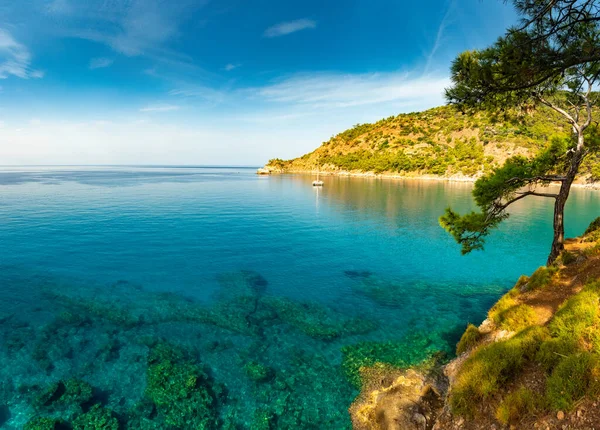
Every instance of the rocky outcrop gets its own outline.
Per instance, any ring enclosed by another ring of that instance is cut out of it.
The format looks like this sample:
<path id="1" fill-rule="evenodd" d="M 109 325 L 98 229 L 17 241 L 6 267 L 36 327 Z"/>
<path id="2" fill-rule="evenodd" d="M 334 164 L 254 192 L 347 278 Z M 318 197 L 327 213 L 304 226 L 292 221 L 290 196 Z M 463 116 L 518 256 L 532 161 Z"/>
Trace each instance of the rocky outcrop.
<path id="1" fill-rule="evenodd" d="M 445 390 L 443 381 L 416 370 L 411 369 L 404 371 L 397 371 L 394 378 L 390 383 L 390 374 L 382 376 L 381 372 L 366 372 L 367 387 L 349 409 L 352 418 L 353 428 L 357 430 L 431 430 L 434 425 L 444 403 L 443 397 Z"/>

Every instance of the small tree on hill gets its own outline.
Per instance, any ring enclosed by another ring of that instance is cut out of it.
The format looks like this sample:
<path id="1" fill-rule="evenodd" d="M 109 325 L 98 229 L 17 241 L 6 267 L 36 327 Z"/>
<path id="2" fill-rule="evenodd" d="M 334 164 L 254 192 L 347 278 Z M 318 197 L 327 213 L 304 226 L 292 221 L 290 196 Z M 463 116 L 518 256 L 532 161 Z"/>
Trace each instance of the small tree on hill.
<path id="1" fill-rule="evenodd" d="M 449 208 L 439 222 L 462 246 L 463 254 L 483 247 L 485 238 L 500 222 L 508 217 L 507 209 L 514 203 L 531 195 L 554 199 L 554 237 L 547 264 L 552 264 L 564 248 L 564 209 L 573 183 L 586 156 L 598 146 L 597 125 L 594 121 L 594 107 L 599 97 L 595 91 L 600 73 L 600 6 L 596 0 L 512 0 L 522 20 L 518 27 L 512 28 L 493 45 L 484 50 L 464 52 L 455 59 L 451 68 L 453 86 L 445 91 L 447 100 L 463 109 L 484 109 L 499 111 L 521 105 L 542 105 L 559 113 L 573 132 L 568 138 L 553 138 L 545 150 L 531 159 L 519 156 L 508 159 L 505 164 L 476 181 L 473 194 L 480 211 L 461 216 Z M 551 183 L 559 183 L 560 189 L 543 188 Z"/>

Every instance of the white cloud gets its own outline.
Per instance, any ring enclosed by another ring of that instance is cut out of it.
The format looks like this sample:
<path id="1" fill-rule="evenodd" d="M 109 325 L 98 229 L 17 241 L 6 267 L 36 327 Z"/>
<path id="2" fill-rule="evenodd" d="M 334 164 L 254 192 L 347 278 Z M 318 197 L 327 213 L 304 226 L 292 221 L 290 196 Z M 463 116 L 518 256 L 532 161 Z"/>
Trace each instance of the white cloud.
<path id="1" fill-rule="evenodd" d="M 436 38 L 430 52 L 427 56 L 427 59 L 425 67 L 425 73 L 428 73 L 431 67 L 432 62 L 443 42 L 444 33 L 449 24 L 451 14 L 453 10 L 454 6 L 454 0 L 450 0 L 449 4 L 443 17 L 441 21 L 436 34 Z"/>
<path id="2" fill-rule="evenodd" d="M 7 79 L 10 75 L 25 79 L 32 78 L 43 78 L 44 72 L 31 69 L 31 55 L 28 49 L 22 44 L 16 41 L 8 31 L 0 28 L 0 79 Z"/>
<path id="3" fill-rule="evenodd" d="M 303 105 L 313 108 L 346 108 L 356 106 L 400 102 L 404 103 L 414 101 L 430 101 L 440 105 L 443 101 L 443 90 L 451 83 L 447 77 L 414 76 L 408 73 L 395 73 L 349 74 L 333 74 L 325 73 L 296 75 L 273 84 L 253 90 L 255 95 L 267 101 L 284 104 Z"/>
<path id="4" fill-rule="evenodd" d="M 280 23 L 269 28 L 265 31 L 264 36 L 270 38 L 282 36 L 294 33 L 303 30 L 308 29 L 312 29 L 316 28 L 317 24 L 315 21 L 308 19 L 301 19 L 293 21 L 285 22 Z"/>
<path id="5" fill-rule="evenodd" d="M 114 59 L 102 57 L 98 58 L 94 58 L 90 60 L 89 67 L 92 70 L 109 67 L 114 63 Z"/>
<path id="6" fill-rule="evenodd" d="M 229 93 L 226 91 L 200 85 L 184 85 L 169 91 L 169 95 L 190 98 L 194 98 L 213 104 L 219 104 L 224 102 L 231 98 L 237 97 L 234 93 Z"/>
<path id="7" fill-rule="evenodd" d="M 175 2 L 169 2 L 162 0 L 88 0 L 84 1 L 66 0 L 54 0 L 48 12 L 60 18 L 60 26 L 55 30 L 65 37 L 74 37 L 94 41 L 108 45 L 115 51 L 126 56 L 137 56 L 142 55 L 159 60 L 190 62 L 190 58 L 167 48 L 168 42 L 180 35 L 179 28 L 180 24 L 191 15 L 192 11 L 203 6 L 209 0 L 179 0 Z"/>
<path id="8" fill-rule="evenodd" d="M 167 105 L 157 105 L 147 106 L 138 110 L 141 112 L 166 112 L 175 111 L 180 109 L 180 107 L 181 106 L 165 104 Z"/>
<path id="9" fill-rule="evenodd" d="M 228 63 L 224 68 L 224 70 L 228 72 L 238 68 L 240 67 L 240 64 L 236 64 Z"/>

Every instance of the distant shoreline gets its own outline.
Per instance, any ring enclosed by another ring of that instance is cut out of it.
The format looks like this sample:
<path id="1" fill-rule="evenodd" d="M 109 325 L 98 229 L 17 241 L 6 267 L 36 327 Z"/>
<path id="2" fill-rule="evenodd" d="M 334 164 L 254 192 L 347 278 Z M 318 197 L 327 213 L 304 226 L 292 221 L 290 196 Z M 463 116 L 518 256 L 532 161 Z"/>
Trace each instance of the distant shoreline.
<path id="1" fill-rule="evenodd" d="M 372 172 L 356 172 L 340 171 L 338 172 L 327 171 L 323 172 L 319 172 L 321 176 L 354 177 L 354 178 L 375 179 L 408 180 L 433 181 L 437 181 L 453 183 L 463 183 L 472 184 L 479 179 L 479 176 L 454 175 L 449 177 L 432 175 L 405 175 L 384 173 L 380 174 Z M 300 170 L 289 170 L 285 171 L 271 171 L 271 174 L 287 174 L 310 175 L 316 175 L 316 171 Z M 579 183 L 575 182 L 572 186 L 576 188 L 595 190 L 600 190 L 600 182 L 596 183 Z M 551 185 L 556 185 L 559 183 L 553 184 Z"/>

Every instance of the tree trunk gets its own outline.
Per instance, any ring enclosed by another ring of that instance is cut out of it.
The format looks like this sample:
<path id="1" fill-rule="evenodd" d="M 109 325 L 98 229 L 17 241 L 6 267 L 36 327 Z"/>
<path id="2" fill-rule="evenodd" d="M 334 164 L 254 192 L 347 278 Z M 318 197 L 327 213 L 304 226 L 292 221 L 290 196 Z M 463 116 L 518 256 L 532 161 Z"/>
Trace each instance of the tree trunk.
<path id="1" fill-rule="evenodd" d="M 554 235 L 550 254 L 547 261 L 547 266 L 552 265 L 556 260 L 564 249 L 564 211 L 566 203 L 570 193 L 571 187 L 579 170 L 581 164 L 584 158 L 584 144 L 583 131 L 578 135 L 578 144 L 572 159 L 567 173 L 565 179 L 562 183 L 558 194 L 556 198 L 554 210 Z"/>
<path id="2" fill-rule="evenodd" d="M 555 202 L 554 213 L 554 235 L 550 254 L 547 261 L 547 266 L 551 266 L 564 249 L 564 209 L 570 190 L 571 184 L 567 185 L 565 180 L 561 186 L 561 188 Z"/>

